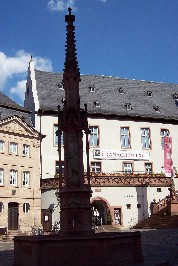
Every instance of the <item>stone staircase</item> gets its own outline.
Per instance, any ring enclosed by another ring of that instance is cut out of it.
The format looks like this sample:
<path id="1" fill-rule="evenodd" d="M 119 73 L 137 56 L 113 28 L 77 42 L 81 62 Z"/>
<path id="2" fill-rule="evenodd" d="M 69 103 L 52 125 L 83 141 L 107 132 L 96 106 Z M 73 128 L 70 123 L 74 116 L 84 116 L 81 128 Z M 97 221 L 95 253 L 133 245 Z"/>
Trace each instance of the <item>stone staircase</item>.
<path id="1" fill-rule="evenodd" d="M 151 228 L 155 229 L 170 228 L 178 228 L 178 215 L 174 216 L 162 215 L 155 214 L 153 215 L 152 215 L 148 218 L 138 223 L 137 225 L 133 226 L 133 229 L 147 229 Z"/>
<path id="2" fill-rule="evenodd" d="M 96 233 L 109 232 L 117 232 L 121 230 L 120 228 L 112 225 L 103 225 L 101 226 L 97 226 L 95 230 Z"/>
<path id="3" fill-rule="evenodd" d="M 22 231 L 16 230 L 8 230 L 8 232 L 6 236 L 6 240 L 13 240 L 14 238 L 14 236 L 26 235 L 21 232 Z"/>

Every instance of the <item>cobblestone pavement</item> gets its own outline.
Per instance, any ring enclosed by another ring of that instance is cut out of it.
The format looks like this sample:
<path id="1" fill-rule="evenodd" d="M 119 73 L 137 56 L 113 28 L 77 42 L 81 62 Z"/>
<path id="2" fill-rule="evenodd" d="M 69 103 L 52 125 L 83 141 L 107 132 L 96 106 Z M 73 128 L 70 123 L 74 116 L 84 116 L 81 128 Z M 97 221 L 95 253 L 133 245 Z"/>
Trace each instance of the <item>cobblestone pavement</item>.
<path id="1" fill-rule="evenodd" d="M 13 241 L 0 241 L 0 266 L 12 266 L 13 264 L 13 259 L 14 249 L 14 245 Z"/>
<path id="2" fill-rule="evenodd" d="M 144 263 L 140 264 L 133 264 L 136 265 L 142 266 L 140 265 L 149 266 L 178 266 L 178 229 L 162 229 L 158 230 L 143 230 L 141 231 L 142 243 L 142 251 L 144 259 Z M 14 246 L 13 241 L 0 241 L 0 266 L 12 266 L 13 264 L 13 252 Z M 128 265 L 131 266 L 133 265 Z"/>

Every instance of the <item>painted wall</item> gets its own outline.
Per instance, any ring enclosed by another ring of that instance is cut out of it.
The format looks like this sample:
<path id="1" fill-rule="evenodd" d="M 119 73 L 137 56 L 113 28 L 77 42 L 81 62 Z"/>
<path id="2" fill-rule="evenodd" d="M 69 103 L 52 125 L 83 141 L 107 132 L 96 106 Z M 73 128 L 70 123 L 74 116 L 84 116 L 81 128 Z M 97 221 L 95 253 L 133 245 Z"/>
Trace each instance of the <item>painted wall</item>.
<path id="1" fill-rule="evenodd" d="M 93 158 L 93 150 L 99 148 L 103 149 L 122 150 L 132 150 L 141 151 L 146 150 L 150 155 L 150 161 L 136 160 L 128 160 L 133 163 L 134 167 L 134 172 L 145 172 L 145 162 L 153 162 L 153 173 L 160 173 L 165 170 L 162 168 L 164 165 L 164 152 L 161 146 L 161 137 L 160 133 L 161 129 L 169 129 L 173 144 L 172 149 L 172 155 L 173 165 L 178 171 L 178 159 L 176 155 L 178 152 L 178 125 L 155 123 L 151 123 L 128 121 L 123 122 L 118 120 L 96 119 L 89 119 L 89 126 L 99 126 L 99 146 L 95 147 L 90 147 L 89 157 L 90 155 L 90 161 L 96 161 L 101 162 L 102 172 L 109 173 L 122 172 L 122 162 L 127 160 L 98 160 Z M 41 116 L 41 133 L 47 136 L 45 138 L 42 142 L 42 168 L 43 178 L 52 178 L 55 174 L 55 161 L 58 161 L 58 155 L 57 146 L 54 145 L 54 124 L 57 124 L 57 118 L 49 116 Z M 120 134 L 120 127 L 124 126 L 130 127 L 131 149 L 121 149 Z M 142 149 L 141 142 L 141 128 L 150 128 L 151 134 L 151 149 Z M 83 143 L 84 141 L 84 169 L 86 172 L 86 158 L 85 145 L 86 139 L 84 134 Z M 39 116 L 36 120 L 38 123 L 37 129 L 40 130 L 39 125 Z M 63 159 L 63 146 L 62 148 L 62 161 Z"/>

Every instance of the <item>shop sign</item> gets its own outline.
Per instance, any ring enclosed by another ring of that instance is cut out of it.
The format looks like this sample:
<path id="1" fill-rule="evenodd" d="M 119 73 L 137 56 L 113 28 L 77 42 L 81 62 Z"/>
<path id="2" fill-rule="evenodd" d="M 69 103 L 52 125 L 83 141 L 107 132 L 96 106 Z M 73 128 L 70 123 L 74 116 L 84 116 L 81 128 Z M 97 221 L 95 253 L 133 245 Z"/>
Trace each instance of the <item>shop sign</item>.
<path id="1" fill-rule="evenodd" d="M 95 149 L 93 152 L 93 158 L 96 159 L 116 160 L 148 160 L 150 159 L 150 155 L 148 151 L 140 151 L 132 150 L 128 151 L 118 150 L 98 149 Z"/>

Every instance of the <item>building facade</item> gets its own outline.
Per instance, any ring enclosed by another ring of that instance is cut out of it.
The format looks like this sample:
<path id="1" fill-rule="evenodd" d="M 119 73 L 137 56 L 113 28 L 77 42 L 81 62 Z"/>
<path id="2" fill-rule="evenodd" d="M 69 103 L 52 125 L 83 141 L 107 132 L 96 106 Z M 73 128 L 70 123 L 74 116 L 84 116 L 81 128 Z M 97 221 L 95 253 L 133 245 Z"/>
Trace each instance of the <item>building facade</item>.
<path id="1" fill-rule="evenodd" d="M 178 151 L 178 111 L 177 107 L 178 99 L 178 85 L 152 82 L 140 81 L 118 78 L 102 76 L 86 75 L 81 75 L 80 92 L 81 107 L 87 104 L 88 112 L 88 121 L 90 133 L 88 141 L 83 135 L 83 142 L 87 144 L 89 142 L 90 169 L 93 194 L 91 199 L 94 209 L 99 210 L 99 216 L 103 223 L 108 223 L 108 209 L 111 213 L 113 223 L 119 223 L 121 226 L 128 227 L 149 216 L 150 212 L 150 205 L 153 200 L 159 201 L 169 195 L 170 179 L 170 175 L 165 174 L 165 156 L 164 147 L 165 135 L 172 139 L 172 145 L 170 155 L 170 166 L 175 176 L 178 169 L 178 161 L 176 155 Z M 42 184 L 42 209 L 47 210 L 52 214 L 52 224 L 59 218 L 59 207 L 55 192 L 57 188 L 57 182 L 55 178 L 59 171 L 59 166 L 58 141 L 56 133 L 58 126 L 58 105 L 62 105 L 64 101 L 64 91 L 63 87 L 62 74 L 51 73 L 35 70 L 33 60 L 31 60 L 29 65 L 25 98 L 25 107 L 32 112 L 32 121 L 35 129 L 47 137 L 43 141 L 41 149 L 41 156 L 42 168 L 41 172 Z M 87 171 L 86 149 L 84 147 L 84 171 Z M 61 137 L 61 160 L 63 164 L 63 134 Z M 177 180 L 175 177 L 175 184 L 177 189 Z"/>
<path id="2" fill-rule="evenodd" d="M 13 115 L 0 120 L 0 194 L 0 227 L 5 227 L 9 230 L 16 230 L 22 232 L 29 232 L 32 230 L 32 226 L 41 226 L 41 201 L 40 178 L 40 145 L 41 139 L 40 134 L 23 119 L 17 115 Z"/>

